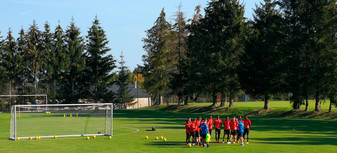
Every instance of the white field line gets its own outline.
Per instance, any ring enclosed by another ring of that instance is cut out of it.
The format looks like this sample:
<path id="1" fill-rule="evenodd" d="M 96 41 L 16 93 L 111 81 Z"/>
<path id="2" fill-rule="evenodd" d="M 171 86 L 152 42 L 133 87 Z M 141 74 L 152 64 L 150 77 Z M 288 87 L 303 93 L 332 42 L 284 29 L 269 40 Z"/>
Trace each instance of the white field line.
<path id="1" fill-rule="evenodd" d="M 117 136 L 130 134 L 135 133 L 141 131 L 137 128 L 129 127 L 121 127 L 124 128 L 134 129 L 137 131 L 128 132 L 130 133 L 125 133 L 114 135 L 112 136 Z"/>

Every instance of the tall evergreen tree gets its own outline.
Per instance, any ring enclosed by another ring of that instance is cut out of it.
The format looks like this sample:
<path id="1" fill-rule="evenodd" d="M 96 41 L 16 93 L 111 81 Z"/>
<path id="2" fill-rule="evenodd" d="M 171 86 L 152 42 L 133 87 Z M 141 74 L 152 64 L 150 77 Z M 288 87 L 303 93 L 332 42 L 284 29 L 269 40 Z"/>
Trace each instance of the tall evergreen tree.
<path id="1" fill-rule="evenodd" d="M 175 23 L 173 26 L 174 32 L 173 41 L 175 45 L 174 44 L 173 54 L 177 55 L 179 56 L 175 59 L 179 59 L 175 65 L 177 70 L 173 70 L 172 74 L 172 78 L 169 85 L 172 90 L 178 97 L 178 105 L 181 103 L 183 98 L 186 100 L 187 99 L 183 97 L 186 97 L 188 98 L 184 91 L 184 86 L 188 83 L 185 76 L 184 75 L 185 72 L 183 72 L 184 66 L 185 65 L 187 61 L 186 54 L 187 44 L 186 44 L 188 32 L 186 26 L 186 21 L 184 15 L 184 14 L 181 10 L 182 5 L 179 5 L 178 10 L 176 13 Z M 187 104 L 186 101 L 185 104 Z"/>
<path id="2" fill-rule="evenodd" d="M 50 52 L 49 56 L 51 61 L 50 63 L 53 71 L 52 72 L 51 77 L 52 77 L 50 81 L 53 85 L 52 90 L 52 96 L 54 104 L 56 102 L 55 100 L 60 98 L 63 97 L 61 92 L 59 92 L 59 89 L 63 87 L 65 83 L 63 80 L 63 76 L 66 68 L 69 67 L 69 63 L 70 61 L 69 56 L 68 56 L 66 51 L 65 36 L 64 32 L 60 24 L 55 28 L 55 30 L 52 36 L 53 41 L 52 44 L 52 50 L 50 50 Z"/>
<path id="3" fill-rule="evenodd" d="M 196 46 L 203 41 L 196 36 L 201 35 L 197 32 L 201 31 L 197 28 L 201 27 L 199 25 L 200 21 L 203 17 L 201 14 L 201 5 L 197 5 L 194 10 L 195 12 L 192 19 L 189 20 L 191 23 L 187 25 L 188 33 L 186 54 L 186 60 L 185 60 L 180 63 L 182 68 L 182 79 L 184 82 L 184 90 L 185 100 L 184 104 L 188 104 L 188 97 L 193 98 L 192 100 L 196 101 L 201 93 L 203 92 L 203 91 L 199 89 L 203 89 L 203 84 L 202 80 L 199 75 L 190 75 L 193 74 L 197 74 L 197 62 L 198 64 L 197 58 L 194 58 L 198 55 L 197 54 L 192 48 Z"/>
<path id="4" fill-rule="evenodd" d="M 44 62 L 42 63 L 41 64 L 40 72 L 41 70 L 41 76 L 39 79 L 43 87 L 43 92 L 48 94 L 49 96 L 47 97 L 52 97 L 54 100 L 53 94 L 50 94 L 50 90 L 52 86 L 52 79 L 54 71 L 53 68 L 53 63 L 51 63 L 52 59 L 52 54 L 51 54 L 54 49 L 53 42 L 53 35 L 50 30 L 50 26 L 47 21 L 44 25 L 44 30 L 42 33 L 42 52 L 43 56 L 41 57 Z"/>
<path id="5" fill-rule="evenodd" d="M 239 56 L 243 51 L 242 39 L 245 26 L 243 14 L 244 14 L 244 7 L 239 1 L 235 0 L 223 1 L 220 0 L 210 1 L 208 6 L 205 10 L 205 17 L 201 19 L 196 30 L 190 37 L 191 40 L 189 49 L 193 52 L 193 58 L 195 58 L 192 69 L 192 75 L 197 75 L 202 80 L 201 84 L 204 86 L 203 91 L 207 94 L 213 96 L 213 105 L 216 105 L 217 94 L 227 90 L 230 96 L 230 107 L 234 106 L 232 100 L 235 94 L 239 91 L 240 87 L 238 80 L 237 69 L 239 62 Z"/>
<path id="6" fill-rule="evenodd" d="M 123 104 L 122 105 L 124 110 L 125 109 L 127 108 L 126 103 L 129 102 L 133 101 L 133 97 L 130 97 L 129 95 L 129 91 L 130 91 L 128 87 L 129 83 L 130 75 L 128 72 L 128 68 L 125 65 L 124 56 L 122 52 L 121 55 L 121 61 L 118 63 L 120 64 L 118 76 L 117 82 L 118 88 L 119 86 L 117 93 L 117 103 Z"/>
<path id="7" fill-rule="evenodd" d="M 286 34 L 286 38 L 283 43 L 285 45 L 281 47 L 284 52 L 285 56 L 285 64 L 286 62 L 285 69 L 286 77 L 288 88 L 287 86 L 288 92 L 292 93 L 291 100 L 293 104 L 293 109 L 299 109 L 302 104 L 306 94 L 306 89 L 309 89 L 303 86 L 306 85 L 310 85 L 306 82 L 310 80 L 304 78 L 308 78 L 308 72 L 311 71 L 310 65 L 306 64 L 306 62 L 311 60 L 310 54 L 306 48 L 305 50 L 305 42 L 307 34 L 303 32 L 302 24 L 299 20 L 304 13 L 303 9 L 303 0 L 283 0 L 281 3 L 281 7 L 283 12 L 284 20 L 285 27 L 284 32 Z"/>
<path id="8" fill-rule="evenodd" d="M 3 46 L 3 42 L 2 37 L 0 34 L 0 93 L 2 93 L 2 90 L 4 85 L 3 81 L 4 83 L 3 79 L 5 78 L 6 69 L 3 67 L 3 53 L 4 55 Z M 1 31 L 0 33 L 1 34 Z"/>
<path id="9" fill-rule="evenodd" d="M 29 57 L 30 61 L 28 65 L 29 66 L 30 76 L 29 81 L 30 79 L 33 84 L 34 90 L 34 94 L 37 94 L 38 92 L 38 80 L 41 74 L 40 68 L 44 61 L 42 59 L 43 55 L 42 36 L 41 32 L 38 28 L 36 23 L 34 19 L 33 24 L 33 25 L 30 26 L 30 27 L 27 34 L 27 49 L 28 53 L 27 56 Z"/>
<path id="10" fill-rule="evenodd" d="M 21 94 L 28 94 L 29 92 L 29 90 L 26 85 L 27 85 L 28 82 L 30 77 L 29 65 L 31 60 L 29 56 L 28 47 L 28 39 L 23 28 L 22 28 L 19 33 L 19 36 L 16 41 L 17 41 L 18 48 L 17 51 L 18 51 L 18 55 L 20 55 L 22 59 L 22 61 L 19 66 L 22 71 L 18 76 L 18 78 L 16 82 L 19 84 L 18 87 L 18 93 Z"/>
<path id="11" fill-rule="evenodd" d="M 270 95 L 279 92 L 281 88 L 284 84 L 280 76 L 283 76 L 280 70 L 281 64 L 282 60 L 279 48 L 280 43 L 283 38 L 280 27 L 281 23 L 281 16 L 278 10 L 276 10 L 276 5 L 275 1 L 269 0 L 264 0 L 264 4 L 260 3 L 255 10 L 254 21 L 252 21 L 251 30 L 249 37 L 246 44 L 245 52 L 242 57 L 241 55 L 239 73 L 240 83 L 243 89 L 248 93 L 253 96 L 263 96 L 265 102 L 264 109 L 269 109 L 269 101 Z"/>
<path id="12" fill-rule="evenodd" d="M 79 81 L 79 80 L 82 75 L 85 68 L 84 47 L 85 49 L 84 41 L 82 37 L 80 36 L 80 32 L 79 28 L 75 25 L 74 19 L 73 18 L 70 24 L 70 25 L 67 29 L 65 35 L 66 50 L 66 54 L 69 58 L 69 65 L 65 70 L 63 76 L 62 74 L 64 81 L 65 79 L 65 84 L 62 91 L 64 92 L 63 95 L 68 103 L 76 103 L 79 97 L 79 89 L 81 85 Z"/>
<path id="13" fill-rule="evenodd" d="M 172 63 L 168 60 L 170 55 L 172 51 L 169 45 L 171 36 L 170 37 L 171 31 L 171 24 L 166 21 L 166 16 L 163 8 L 160 15 L 155 22 L 153 27 L 146 31 L 147 35 L 146 38 L 143 39 L 144 45 L 143 47 L 148 54 L 143 56 L 144 67 L 143 68 L 143 74 L 145 79 L 144 83 L 144 87 L 147 92 L 150 93 L 153 99 L 153 104 L 163 104 L 162 97 L 165 92 L 167 88 L 168 83 L 170 80 L 170 72 L 171 74 L 170 68 L 172 67 Z"/>
<path id="14" fill-rule="evenodd" d="M 289 67 L 287 72 L 288 76 L 289 88 L 293 94 L 292 99 L 294 109 L 298 109 L 303 102 L 303 99 L 308 99 L 308 94 L 313 93 L 316 100 L 315 111 L 320 111 L 320 99 L 326 92 L 324 80 L 326 79 L 326 75 L 330 70 L 327 69 L 327 65 L 333 56 L 330 48 L 333 36 L 331 34 L 336 25 L 331 22 L 336 19 L 335 11 L 336 1 L 316 0 L 312 1 L 298 0 L 283 0 L 281 4 L 283 10 L 287 28 L 286 32 L 288 35 L 285 50 L 289 56 L 286 58 Z M 307 104 L 306 111 L 308 108 Z"/>
<path id="15" fill-rule="evenodd" d="M 12 35 L 12 33 L 11 29 L 9 29 L 8 34 L 3 44 L 2 66 L 6 70 L 4 74 L 5 78 L 5 82 L 8 82 L 8 87 L 7 85 L 8 93 L 6 94 L 12 95 L 13 91 L 14 91 L 14 87 L 13 83 L 15 83 L 16 79 L 15 79 L 20 72 L 19 67 L 19 57 L 17 53 L 17 45 L 16 41 Z"/>
<path id="16" fill-rule="evenodd" d="M 109 42 L 106 37 L 105 32 L 101 26 L 99 21 L 96 16 L 90 29 L 89 29 L 87 38 L 88 40 L 87 44 L 86 59 L 85 80 L 87 81 L 86 84 L 89 97 L 93 99 L 96 103 L 100 100 L 107 100 L 110 94 L 107 88 L 108 83 L 112 81 L 112 72 L 115 67 L 115 61 L 112 55 L 106 55 L 111 49 L 107 46 Z"/>

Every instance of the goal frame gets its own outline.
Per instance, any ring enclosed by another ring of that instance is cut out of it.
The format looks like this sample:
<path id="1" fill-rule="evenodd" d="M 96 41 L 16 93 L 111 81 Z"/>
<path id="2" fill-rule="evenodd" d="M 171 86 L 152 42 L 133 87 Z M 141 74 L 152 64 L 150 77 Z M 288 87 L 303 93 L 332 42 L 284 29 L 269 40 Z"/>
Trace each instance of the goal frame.
<path id="1" fill-rule="evenodd" d="M 19 139 L 29 139 L 29 137 L 18 137 L 17 134 L 17 110 L 21 107 L 45 107 L 46 110 L 48 110 L 48 106 L 49 107 L 58 106 L 56 107 L 65 106 L 63 107 L 70 106 L 110 106 L 110 109 L 106 109 L 106 116 L 105 133 L 99 134 L 84 134 L 64 135 L 52 135 L 38 136 L 41 138 L 54 138 L 54 136 L 61 137 L 73 137 L 92 136 L 113 136 L 113 103 L 93 103 L 91 104 L 49 104 L 29 105 L 13 105 L 11 109 L 10 137 L 8 138 L 15 141 Z M 107 120 L 110 119 L 110 130 L 108 133 L 108 127 Z M 108 111 L 110 111 L 110 116 L 108 116 Z M 12 119 L 13 116 L 13 121 Z M 12 127 L 13 125 L 13 129 Z"/>

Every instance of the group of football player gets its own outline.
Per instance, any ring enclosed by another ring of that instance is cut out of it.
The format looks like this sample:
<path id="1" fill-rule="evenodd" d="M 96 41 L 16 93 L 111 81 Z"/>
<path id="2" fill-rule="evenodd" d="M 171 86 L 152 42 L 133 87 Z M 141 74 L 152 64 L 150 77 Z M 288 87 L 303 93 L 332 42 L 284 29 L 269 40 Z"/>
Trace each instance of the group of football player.
<path id="1" fill-rule="evenodd" d="M 241 143 L 241 146 L 244 146 L 244 139 L 246 136 L 246 144 L 249 144 L 249 133 L 251 125 L 251 121 L 247 118 L 249 117 L 247 115 L 243 121 L 240 115 L 238 118 L 234 117 L 231 121 L 228 116 L 225 120 L 220 119 L 219 115 L 217 115 L 216 119 L 212 120 L 212 116 L 209 116 L 209 118 L 203 118 L 199 117 L 195 119 L 191 119 L 190 116 L 186 121 L 185 127 L 186 131 L 186 143 L 188 144 L 200 146 L 208 146 L 209 148 L 209 143 L 205 141 L 207 133 L 212 139 L 212 135 L 213 127 L 215 130 L 215 143 L 219 143 L 221 134 L 222 125 L 224 125 L 223 143 L 225 143 L 225 138 L 227 138 L 227 144 L 234 144 L 239 142 L 240 139 Z M 191 138 L 192 136 L 192 140 L 191 142 Z"/>

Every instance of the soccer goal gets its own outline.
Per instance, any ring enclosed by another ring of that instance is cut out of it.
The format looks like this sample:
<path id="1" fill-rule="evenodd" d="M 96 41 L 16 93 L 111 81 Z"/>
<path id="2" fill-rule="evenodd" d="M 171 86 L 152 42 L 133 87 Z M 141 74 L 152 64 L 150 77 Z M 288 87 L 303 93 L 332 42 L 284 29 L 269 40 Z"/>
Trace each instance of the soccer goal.
<path id="1" fill-rule="evenodd" d="M 11 140 L 25 139 L 29 139 L 37 137 L 42 138 L 72 137 L 81 136 L 113 136 L 113 103 L 96 103 L 94 104 L 55 104 L 33 105 L 15 105 L 11 107 L 10 136 Z"/>

